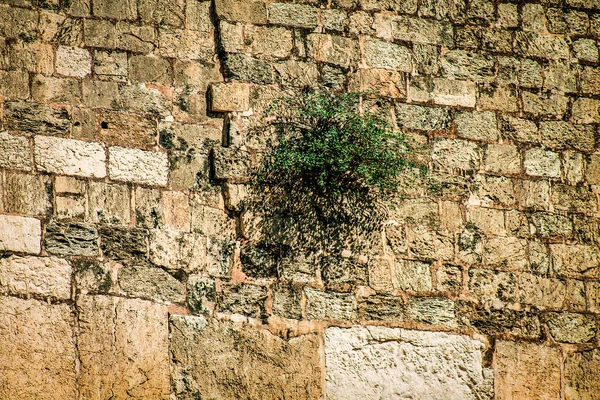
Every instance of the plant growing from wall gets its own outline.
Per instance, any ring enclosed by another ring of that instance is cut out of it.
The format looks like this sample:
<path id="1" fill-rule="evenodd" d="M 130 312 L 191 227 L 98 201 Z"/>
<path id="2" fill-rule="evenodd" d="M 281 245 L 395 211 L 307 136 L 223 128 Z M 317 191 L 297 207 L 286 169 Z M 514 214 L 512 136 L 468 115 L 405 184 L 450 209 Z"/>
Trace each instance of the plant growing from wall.
<path id="1" fill-rule="evenodd" d="M 325 92 L 305 92 L 297 96 L 281 98 L 273 103 L 268 112 L 268 126 L 274 134 L 268 144 L 255 180 L 260 193 L 268 193 L 270 208 L 277 213 L 290 215 L 301 219 L 298 223 L 312 228 L 312 232 L 338 233 L 359 227 L 368 230 L 379 228 L 386 207 L 380 207 L 381 200 L 397 190 L 400 179 L 407 176 L 406 172 L 414 166 L 411 157 L 413 146 L 410 140 L 383 118 L 361 108 L 361 95 L 357 93 L 337 94 Z"/>

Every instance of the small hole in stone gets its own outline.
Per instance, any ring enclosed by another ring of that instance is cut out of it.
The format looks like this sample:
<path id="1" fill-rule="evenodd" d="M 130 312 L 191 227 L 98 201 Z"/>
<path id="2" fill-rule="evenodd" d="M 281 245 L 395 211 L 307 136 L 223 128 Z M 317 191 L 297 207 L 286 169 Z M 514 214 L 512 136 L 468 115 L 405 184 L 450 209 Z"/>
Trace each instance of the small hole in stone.
<path id="1" fill-rule="evenodd" d="M 108 129 L 108 122 L 103 122 L 105 121 L 101 122 L 101 128 L 104 129 Z"/>

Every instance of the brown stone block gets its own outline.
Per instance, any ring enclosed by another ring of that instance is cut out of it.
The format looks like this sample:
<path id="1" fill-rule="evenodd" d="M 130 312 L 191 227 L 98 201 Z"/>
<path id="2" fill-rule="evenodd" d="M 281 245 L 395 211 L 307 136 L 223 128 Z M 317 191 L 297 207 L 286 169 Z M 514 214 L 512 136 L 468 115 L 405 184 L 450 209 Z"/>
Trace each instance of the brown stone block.
<path id="1" fill-rule="evenodd" d="M 96 115 L 96 119 L 98 127 L 97 139 L 112 145 L 121 145 L 131 147 L 138 147 L 147 148 L 155 145 L 156 141 L 156 125 L 152 120 L 138 115 L 105 110 L 100 112 Z"/>
<path id="2" fill-rule="evenodd" d="M 497 400 L 506 400 L 513 399 L 517 400 L 532 399 L 560 399 L 561 374 L 560 367 L 562 357 L 559 349 L 547 347 L 541 345 L 524 343 L 517 343 L 505 341 L 498 341 L 496 345 L 494 356 L 495 382 L 495 395 Z"/>
<path id="3" fill-rule="evenodd" d="M 79 104 L 81 97 L 81 88 L 79 80 L 73 79 L 64 79 L 51 77 L 47 77 L 42 75 L 36 75 L 33 79 L 31 88 L 32 90 L 32 96 L 35 101 L 40 102 L 71 103 Z"/>
<path id="4" fill-rule="evenodd" d="M 600 391 L 600 377 L 598 373 L 600 369 L 600 350 L 596 349 L 594 350 L 573 354 L 567 357 L 565 364 L 565 387 L 564 391 L 566 400 L 596 400 Z"/>
<path id="5" fill-rule="evenodd" d="M 52 191 L 52 184 L 49 176 L 45 175 L 32 175 L 12 173 L 7 173 L 5 185 L 6 194 L 5 199 L 6 210 L 9 212 L 27 215 L 49 215 L 52 211 L 52 201 L 51 197 Z"/>
<path id="6" fill-rule="evenodd" d="M 9 297 L 0 297 L 0 398 L 7 400 L 38 399 L 53 400 L 75 399 L 77 395 L 76 386 L 76 366 L 75 343 L 73 329 L 73 317 L 71 308 L 66 304 L 50 305 L 34 300 L 26 300 Z"/>
<path id="7" fill-rule="evenodd" d="M 170 391 L 168 341 L 168 318 L 167 307 L 143 300 L 118 298 L 105 296 L 81 296 L 77 302 L 79 313 L 80 335 L 78 344 L 81 366 L 78 382 L 82 398 L 93 400 L 111 398 L 148 399 L 168 399 Z"/>

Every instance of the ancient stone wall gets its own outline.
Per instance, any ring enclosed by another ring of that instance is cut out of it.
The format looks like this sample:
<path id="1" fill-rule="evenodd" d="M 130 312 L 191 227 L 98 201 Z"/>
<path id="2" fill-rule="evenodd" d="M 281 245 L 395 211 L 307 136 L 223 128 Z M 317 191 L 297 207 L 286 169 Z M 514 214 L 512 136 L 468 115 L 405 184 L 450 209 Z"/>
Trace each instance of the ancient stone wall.
<path id="1" fill-rule="evenodd" d="M 600 399 L 600 229 L 598 215 L 600 92 L 600 2 L 596 0 L 544 0 L 532 3 L 479 0 L 345 0 L 284 2 L 249 0 L 1 0 L 0 19 L 0 399 L 28 399 Z M 389 221 L 366 241 L 370 245 L 357 251 L 351 242 L 334 252 L 298 235 L 298 220 L 250 208 L 249 174 L 265 145 L 249 126 L 255 126 L 273 99 L 308 87 L 338 91 L 371 91 L 362 104 L 387 118 L 419 143 L 421 163 L 428 167 L 428 177 L 389 201 Z"/>

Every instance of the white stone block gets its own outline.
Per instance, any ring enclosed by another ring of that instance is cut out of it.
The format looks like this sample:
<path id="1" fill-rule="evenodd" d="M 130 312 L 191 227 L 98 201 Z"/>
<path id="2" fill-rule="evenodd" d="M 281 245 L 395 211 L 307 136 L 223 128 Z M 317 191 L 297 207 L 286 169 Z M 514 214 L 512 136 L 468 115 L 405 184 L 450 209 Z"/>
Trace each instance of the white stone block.
<path id="1" fill-rule="evenodd" d="M 6 215 L 0 215 L 0 251 L 7 251 L 20 252 L 34 254 L 39 254 L 41 250 L 41 224 L 40 220 L 34 218 Z"/>
<path id="2" fill-rule="evenodd" d="M 120 147 L 111 147 L 109 150 L 109 173 L 112 180 L 138 183 L 159 186 L 167 186 L 168 180 L 169 164 L 167 154 L 163 152 L 147 151 L 136 149 Z"/>
<path id="3" fill-rule="evenodd" d="M 78 77 L 84 77 L 91 73 L 92 59 L 88 50 L 82 48 L 66 46 L 59 46 L 56 55 L 56 72 L 62 75 Z"/>
<path id="4" fill-rule="evenodd" d="M 44 296 L 50 296 L 59 299 L 69 299 L 71 294 L 71 266 L 65 260 L 55 257 L 36 257 L 28 256 L 24 257 L 12 256 L 11 257 L 0 260 L 0 293 L 22 295 L 28 295 L 32 294 Z"/>
<path id="5" fill-rule="evenodd" d="M 36 136 L 34 140 L 34 157 L 36 168 L 40 171 L 68 175 L 88 177 L 102 178 L 106 176 L 106 165 L 105 167 L 106 155 L 104 149 L 100 144 L 56 137 L 42 136 Z"/>

